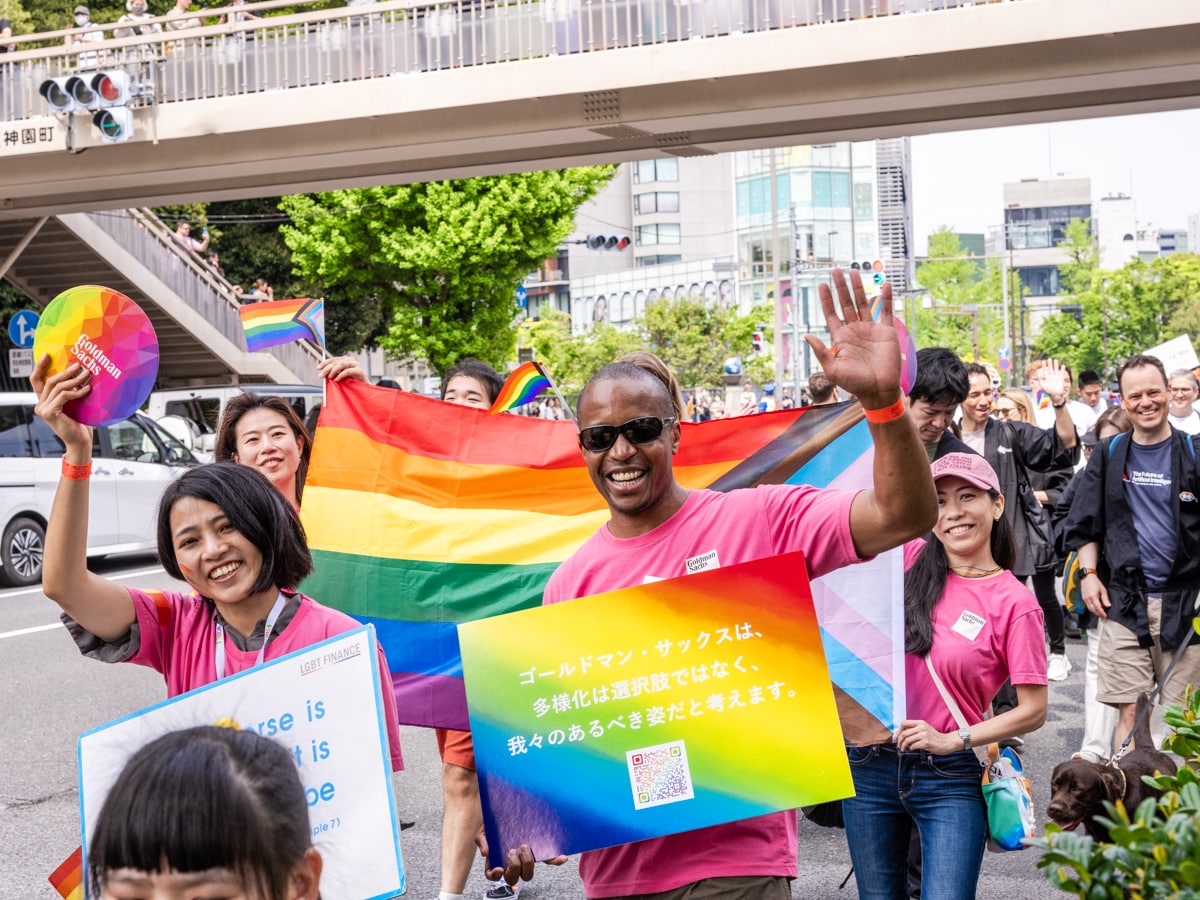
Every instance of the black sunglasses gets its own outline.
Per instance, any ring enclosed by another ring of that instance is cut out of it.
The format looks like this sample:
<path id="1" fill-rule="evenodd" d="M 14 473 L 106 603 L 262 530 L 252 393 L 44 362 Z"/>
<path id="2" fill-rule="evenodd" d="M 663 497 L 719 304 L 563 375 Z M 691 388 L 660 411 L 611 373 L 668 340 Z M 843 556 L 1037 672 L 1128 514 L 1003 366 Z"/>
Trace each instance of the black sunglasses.
<path id="1" fill-rule="evenodd" d="M 658 439 L 664 430 L 675 422 L 675 417 L 662 418 L 651 416 L 633 418 L 619 425 L 597 425 L 581 429 L 579 433 L 579 442 L 582 448 L 591 452 L 602 452 L 611 448 L 615 443 L 619 435 L 623 435 L 631 444 L 641 445 Z"/>

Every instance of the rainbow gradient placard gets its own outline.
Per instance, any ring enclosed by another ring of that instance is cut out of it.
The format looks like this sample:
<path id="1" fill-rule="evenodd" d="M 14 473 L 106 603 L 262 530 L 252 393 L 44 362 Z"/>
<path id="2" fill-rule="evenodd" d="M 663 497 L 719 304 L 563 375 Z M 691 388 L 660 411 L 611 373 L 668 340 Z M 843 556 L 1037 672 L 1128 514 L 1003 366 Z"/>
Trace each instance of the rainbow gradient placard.
<path id="1" fill-rule="evenodd" d="M 833 691 L 802 554 L 793 553 L 459 625 L 458 630 L 488 841 L 494 857 L 527 842 L 538 859 L 641 840 L 850 796 L 853 790 Z"/>
<path id="2" fill-rule="evenodd" d="M 125 295 L 105 287 L 86 285 L 69 289 L 56 296 L 42 313 L 34 336 L 34 358 L 38 361 L 45 353 L 51 356 L 50 374 L 56 374 L 77 363 L 92 371 L 91 390 L 84 398 L 67 403 L 65 409 L 68 415 L 85 425 L 100 426 L 116 423 L 133 414 L 145 401 L 152 389 L 157 375 L 159 353 L 156 334 L 146 314 Z"/>

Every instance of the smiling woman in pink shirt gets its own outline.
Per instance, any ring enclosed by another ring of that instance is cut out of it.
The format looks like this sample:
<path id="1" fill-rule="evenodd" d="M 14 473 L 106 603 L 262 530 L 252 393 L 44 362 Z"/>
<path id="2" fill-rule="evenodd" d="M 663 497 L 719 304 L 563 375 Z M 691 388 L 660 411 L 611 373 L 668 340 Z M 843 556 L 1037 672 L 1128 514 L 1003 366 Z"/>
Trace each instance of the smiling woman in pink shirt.
<path id="1" fill-rule="evenodd" d="M 175 696 L 359 626 L 349 615 L 322 606 L 294 589 L 313 567 L 303 528 L 282 494 L 252 467 L 218 462 L 189 470 L 165 489 L 157 512 L 159 558 L 168 576 L 185 581 L 193 593 L 125 587 L 89 571 L 86 564 L 93 429 L 69 417 L 63 406 L 89 393 L 90 374 L 79 365 L 48 377 L 49 357 L 41 359 L 30 380 L 39 397 L 35 412 L 49 424 L 65 446 L 62 475 L 46 529 L 43 593 L 62 607 L 64 621 L 84 655 L 109 662 L 132 662 L 151 667 L 163 674 L 169 696 Z M 380 649 L 381 696 L 394 770 L 402 768 L 395 703 L 387 663 Z"/>

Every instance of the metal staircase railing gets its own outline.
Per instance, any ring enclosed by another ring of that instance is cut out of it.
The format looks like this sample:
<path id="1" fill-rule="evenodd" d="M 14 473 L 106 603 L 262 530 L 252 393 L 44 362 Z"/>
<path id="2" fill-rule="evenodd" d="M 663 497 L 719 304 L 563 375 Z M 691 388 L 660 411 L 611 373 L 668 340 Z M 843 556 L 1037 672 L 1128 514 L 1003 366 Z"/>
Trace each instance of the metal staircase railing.
<path id="1" fill-rule="evenodd" d="M 214 270 L 201 258 L 175 241 L 172 231 L 150 210 L 145 208 L 88 213 L 88 218 L 92 220 L 188 306 L 199 314 L 238 348 L 246 345 L 239 312 L 241 303 L 233 284 Z M 322 357 L 320 349 L 305 341 L 278 346 L 267 351 L 291 371 L 299 373 L 309 372 Z"/>

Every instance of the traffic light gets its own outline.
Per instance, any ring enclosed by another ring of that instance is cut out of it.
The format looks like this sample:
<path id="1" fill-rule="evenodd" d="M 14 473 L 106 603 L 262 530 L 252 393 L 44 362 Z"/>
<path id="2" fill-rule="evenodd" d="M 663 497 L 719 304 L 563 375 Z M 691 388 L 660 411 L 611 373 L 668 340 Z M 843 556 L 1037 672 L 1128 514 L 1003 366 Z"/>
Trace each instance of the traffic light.
<path id="1" fill-rule="evenodd" d="M 132 83 L 128 74 L 122 70 L 100 72 L 92 77 L 90 86 L 101 108 L 127 105 L 132 97 Z"/>
<path id="2" fill-rule="evenodd" d="M 133 134 L 133 120 L 132 111 L 125 107 L 112 107 L 97 111 L 93 117 L 93 122 L 100 131 L 103 143 L 117 143 L 127 141 Z"/>
<path id="3" fill-rule="evenodd" d="M 755 353 L 760 354 L 764 351 L 764 337 L 762 331 L 756 331 L 752 333 L 752 343 Z"/>
<path id="4" fill-rule="evenodd" d="M 585 241 L 586 245 L 593 250 L 613 250 L 622 251 L 628 248 L 632 242 L 630 237 L 626 235 L 615 235 L 589 234 Z"/>
<path id="5" fill-rule="evenodd" d="M 93 113 L 92 122 L 99 130 L 104 143 L 116 143 L 129 140 L 134 134 L 133 116 L 128 104 L 137 93 L 136 87 L 128 73 L 122 70 L 109 70 L 100 72 L 51 78 L 41 82 L 39 92 L 52 112 L 72 112 L 86 110 Z"/>
<path id="6" fill-rule="evenodd" d="M 92 89 L 90 76 L 80 76 L 76 75 L 69 78 L 66 83 L 66 88 L 78 107 L 88 109 L 98 108 L 99 104 L 98 97 Z"/>
<path id="7" fill-rule="evenodd" d="M 67 88 L 67 84 L 72 77 L 58 77 L 44 80 L 39 88 L 39 93 L 45 100 L 51 111 L 56 112 L 66 112 L 75 108 L 75 102 Z"/>

